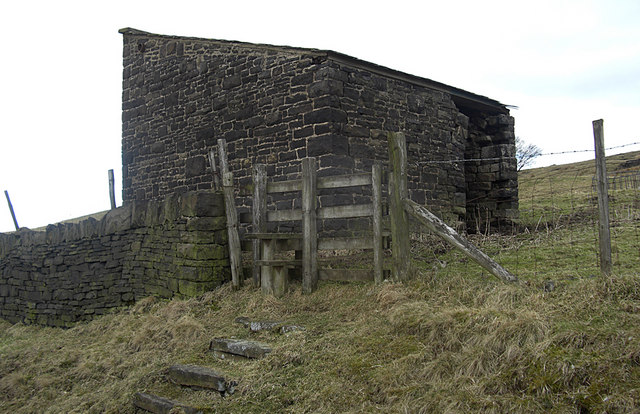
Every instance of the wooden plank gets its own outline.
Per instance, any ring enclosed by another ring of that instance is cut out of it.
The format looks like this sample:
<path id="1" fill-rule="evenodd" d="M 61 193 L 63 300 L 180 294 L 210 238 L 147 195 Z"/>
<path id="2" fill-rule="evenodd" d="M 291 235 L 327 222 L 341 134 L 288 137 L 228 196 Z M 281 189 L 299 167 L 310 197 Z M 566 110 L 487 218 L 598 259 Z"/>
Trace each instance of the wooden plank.
<path id="1" fill-rule="evenodd" d="M 348 218 L 365 217 L 369 217 L 373 215 L 373 204 L 357 204 L 355 205 L 345 205 L 325 207 L 319 208 L 317 212 L 317 217 L 321 219 Z"/>
<path id="2" fill-rule="evenodd" d="M 595 145 L 596 165 L 596 184 L 598 196 L 599 220 L 598 230 L 599 234 L 600 262 L 601 273 L 604 275 L 610 275 L 612 270 L 611 245 L 609 215 L 608 183 L 606 165 L 604 141 L 603 119 L 593 121 L 593 128 Z"/>
<path id="3" fill-rule="evenodd" d="M 409 228 L 407 216 L 403 207 L 403 200 L 408 198 L 407 181 L 407 162 L 406 141 L 403 133 L 388 132 L 388 138 L 390 162 L 389 163 L 391 170 L 389 174 L 389 202 L 392 238 L 392 244 L 393 266 L 392 270 L 393 278 L 397 280 L 407 280 L 410 275 L 410 265 Z"/>
<path id="4" fill-rule="evenodd" d="M 19 229 L 19 226 L 16 217 L 10 198 L 7 190 L 4 191 L 4 192 L 8 205 L 13 221 L 16 231 L 20 230 Z"/>
<path id="5" fill-rule="evenodd" d="M 295 191 L 300 191 L 302 188 L 302 180 L 288 180 L 290 181 L 285 181 L 271 182 L 267 184 L 267 193 L 271 194 L 272 193 L 290 192 Z"/>
<path id="6" fill-rule="evenodd" d="M 227 144 L 225 139 L 218 139 L 218 158 L 220 169 L 221 175 L 223 178 L 223 187 L 224 185 L 224 175 L 229 171 L 227 155 L 228 151 L 227 150 Z"/>
<path id="7" fill-rule="evenodd" d="M 111 209 L 115 209 L 116 207 L 115 194 L 115 189 L 114 170 L 109 168 L 108 172 L 109 188 L 109 192 Z"/>
<path id="8" fill-rule="evenodd" d="M 252 231 L 256 234 L 263 234 L 266 230 L 266 222 L 267 200 L 266 189 L 267 185 L 266 166 L 263 164 L 257 164 L 253 166 L 252 176 L 253 174 L 253 195 L 252 218 Z M 256 287 L 260 285 L 260 268 L 255 261 L 260 259 L 260 254 L 261 250 L 260 245 L 261 242 L 259 238 L 255 238 L 253 242 L 253 255 L 254 263 L 252 271 L 252 277 L 253 283 Z"/>
<path id="9" fill-rule="evenodd" d="M 382 265 L 383 261 L 382 240 L 382 189 L 381 185 L 382 171 L 380 162 L 376 162 L 372 167 L 372 172 L 371 176 L 372 184 L 372 193 L 373 215 L 372 221 L 373 229 L 373 241 L 372 239 L 374 257 L 373 261 L 374 267 L 374 281 L 378 284 L 383 282 L 383 272 Z"/>
<path id="10" fill-rule="evenodd" d="M 261 289 L 263 294 L 270 294 L 273 292 L 272 279 L 272 267 L 268 265 L 262 265 L 261 268 Z M 264 240 L 261 244 L 261 260 L 269 261 L 273 259 L 275 252 L 275 240 Z"/>
<path id="11" fill-rule="evenodd" d="M 225 201 L 225 207 L 227 222 L 228 237 L 231 269 L 232 277 L 232 285 L 234 289 L 238 289 L 240 286 L 241 274 L 242 270 L 241 265 L 241 250 L 238 232 L 237 214 L 233 191 L 233 174 L 228 172 L 223 175 L 223 189 Z"/>
<path id="12" fill-rule="evenodd" d="M 319 269 L 319 279 L 325 281 L 374 281 L 374 271 L 370 269 Z"/>
<path id="13" fill-rule="evenodd" d="M 281 297 L 285 295 L 288 289 L 288 268 L 285 266 L 277 266 L 273 268 L 273 293 L 275 297 Z"/>
<path id="14" fill-rule="evenodd" d="M 303 271 L 302 290 L 304 294 L 309 294 L 316 290 L 318 281 L 317 252 L 316 203 L 317 198 L 316 177 L 317 167 L 315 158 L 311 157 L 302 160 L 302 213 L 303 244 L 302 249 Z"/>
<path id="15" fill-rule="evenodd" d="M 258 264 L 262 266 L 281 266 L 294 267 L 298 267 L 302 265 L 302 260 L 300 259 L 262 259 L 257 261 Z"/>
<path id="16" fill-rule="evenodd" d="M 466 255 L 475 261 L 492 274 L 505 282 L 516 282 L 517 278 L 502 267 L 474 245 L 462 237 L 454 230 L 433 214 L 424 207 L 408 199 L 404 199 L 403 206 L 406 212 L 414 217 L 430 230 L 440 237 L 460 250 Z"/>
<path id="17" fill-rule="evenodd" d="M 341 188 L 354 186 L 358 186 L 371 185 L 371 174 L 367 173 L 354 173 L 356 174 L 341 175 L 325 177 L 318 177 L 317 182 L 317 188 L 322 189 Z"/>
<path id="18" fill-rule="evenodd" d="M 293 210 L 276 210 L 267 212 L 267 220 L 271 222 L 292 221 L 297 221 L 302 220 L 303 213 L 301 209 L 297 209 Z"/>
<path id="19" fill-rule="evenodd" d="M 363 249 L 373 249 L 373 241 L 371 237 L 345 237 L 343 238 L 319 238 L 318 243 L 318 250 L 340 250 Z"/>
<path id="20" fill-rule="evenodd" d="M 217 167 L 216 162 L 215 156 L 216 152 L 214 149 L 211 149 L 208 154 L 210 166 L 212 171 L 213 179 L 213 189 L 217 191 L 221 188 L 220 178 L 220 174 Z"/>
<path id="21" fill-rule="evenodd" d="M 246 239 L 258 240 L 271 239 L 300 239 L 303 237 L 302 233 L 268 233 L 247 233 L 245 236 Z"/>

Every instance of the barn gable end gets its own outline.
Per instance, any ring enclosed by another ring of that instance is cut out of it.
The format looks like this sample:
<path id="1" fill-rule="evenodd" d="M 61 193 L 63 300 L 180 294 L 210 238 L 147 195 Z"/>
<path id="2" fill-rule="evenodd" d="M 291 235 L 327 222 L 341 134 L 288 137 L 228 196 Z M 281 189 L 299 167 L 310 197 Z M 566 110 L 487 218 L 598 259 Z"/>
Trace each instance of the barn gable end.
<path id="1" fill-rule="evenodd" d="M 228 141 L 230 168 L 240 185 L 249 184 L 252 163 L 267 163 L 268 174 L 282 180 L 299 177 L 301 159 L 309 155 L 318 158 L 319 176 L 358 171 L 367 171 L 375 160 L 387 161 L 386 131 L 405 131 L 408 145 L 410 197 L 450 221 L 462 221 L 475 227 L 479 220 L 502 221 L 517 216 L 517 184 L 513 122 L 506 107 L 497 101 L 442 84 L 329 51 L 151 34 L 133 29 L 121 29 L 124 39 L 123 62 L 123 201 L 162 199 L 171 194 L 212 188 L 212 177 L 208 168 L 207 153 L 220 137 Z M 335 203 L 334 195 L 320 202 Z"/>

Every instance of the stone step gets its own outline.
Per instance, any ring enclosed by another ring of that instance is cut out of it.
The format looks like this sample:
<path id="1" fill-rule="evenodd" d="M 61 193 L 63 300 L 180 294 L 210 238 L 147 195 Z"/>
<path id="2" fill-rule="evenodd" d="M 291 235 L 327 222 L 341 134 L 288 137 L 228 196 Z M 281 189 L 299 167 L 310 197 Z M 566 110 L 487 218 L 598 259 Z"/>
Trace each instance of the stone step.
<path id="1" fill-rule="evenodd" d="M 271 331 L 278 332 L 283 334 L 296 331 L 305 330 L 305 328 L 301 326 L 295 325 L 288 325 L 283 322 L 279 321 L 252 321 L 245 317 L 239 317 L 234 320 L 234 322 L 242 324 L 252 332 L 257 332 L 266 330 Z"/>
<path id="2" fill-rule="evenodd" d="M 218 358 L 224 359 L 228 357 L 261 358 L 272 351 L 270 347 L 267 345 L 252 341 L 232 339 L 220 338 L 216 338 L 210 341 L 209 351 L 214 353 Z"/>
<path id="3" fill-rule="evenodd" d="M 169 379 L 173 382 L 180 385 L 198 388 L 204 388 L 216 390 L 224 396 L 226 394 L 233 394 L 237 382 L 233 381 L 226 381 L 223 375 L 209 368 L 193 365 L 182 365 L 179 364 L 169 367 L 167 374 Z"/>
<path id="4" fill-rule="evenodd" d="M 202 411 L 192 407 L 188 406 L 176 401 L 150 394 L 139 392 L 134 395 L 133 404 L 139 408 L 155 414 L 168 414 L 175 408 L 180 408 L 187 414 L 202 414 Z"/>

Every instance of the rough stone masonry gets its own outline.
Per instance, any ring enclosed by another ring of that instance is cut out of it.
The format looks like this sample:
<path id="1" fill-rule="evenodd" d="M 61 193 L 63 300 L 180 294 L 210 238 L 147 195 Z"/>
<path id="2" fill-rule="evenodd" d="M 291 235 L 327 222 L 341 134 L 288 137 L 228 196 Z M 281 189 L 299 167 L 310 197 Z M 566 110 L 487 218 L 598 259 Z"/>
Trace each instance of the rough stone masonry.
<path id="1" fill-rule="evenodd" d="M 482 221 L 503 222 L 518 216 L 518 199 L 513 120 L 506 106 L 497 101 L 427 79 L 407 74 L 332 51 L 160 35 L 127 28 L 120 31 L 123 35 L 123 197 L 125 201 L 160 199 L 170 194 L 212 188 L 212 175 L 208 169 L 207 154 L 219 138 L 225 138 L 229 144 L 230 167 L 240 187 L 249 183 L 252 163 L 265 163 L 269 176 L 279 180 L 299 178 L 301 158 L 312 156 L 318 158 L 319 176 L 370 170 L 373 161 L 388 159 L 386 131 L 402 131 L 406 133 L 408 144 L 410 197 L 450 222 L 466 222 L 472 230 Z M 333 193 L 319 197 L 320 206 L 352 203 L 358 195 Z M 247 205 L 247 200 L 238 199 L 239 208 Z M 292 198 L 273 202 L 296 203 Z"/>
<path id="2" fill-rule="evenodd" d="M 117 307 L 128 305 L 145 296 L 154 295 L 165 298 L 195 296 L 219 286 L 230 279 L 226 224 L 222 194 L 210 192 L 189 192 L 181 195 L 172 195 L 162 201 L 132 202 L 110 212 L 100 220 L 91 218 L 77 223 L 49 225 L 44 232 L 25 229 L 11 233 L 0 233 L 0 317 L 9 321 L 55 326 L 69 326 L 78 321 L 87 320 Z"/>

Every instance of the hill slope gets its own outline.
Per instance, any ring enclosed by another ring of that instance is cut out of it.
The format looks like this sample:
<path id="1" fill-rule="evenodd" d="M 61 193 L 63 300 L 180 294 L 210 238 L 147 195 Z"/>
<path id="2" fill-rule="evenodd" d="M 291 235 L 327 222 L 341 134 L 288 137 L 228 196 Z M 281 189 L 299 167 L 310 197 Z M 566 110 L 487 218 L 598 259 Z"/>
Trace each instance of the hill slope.
<path id="1" fill-rule="evenodd" d="M 381 285 L 324 283 L 314 295 L 304 296 L 297 290 L 281 299 L 261 295 L 257 290 L 247 287 L 235 292 L 226 286 L 196 299 L 165 301 L 148 298 L 128 308 L 67 330 L 0 323 L 0 411 L 22 413 L 135 413 L 131 398 L 137 390 L 160 394 L 211 412 L 250 413 L 279 412 L 425 412 L 630 412 L 640 410 L 640 278 L 620 273 L 609 278 L 595 277 L 558 278 L 558 264 L 540 262 L 537 276 L 521 277 L 523 284 L 507 285 L 484 275 L 427 237 L 414 240 L 417 270 L 415 280 L 407 284 L 385 283 Z M 199 364 L 214 368 L 239 383 L 235 394 L 222 398 L 217 392 L 183 389 L 165 384 L 164 371 L 174 363 Z M 264 359 L 247 361 L 218 360 L 206 350 L 213 337 L 247 338 L 270 344 L 274 351 Z M 240 315 L 259 320 L 283 320 L 307 329 L 283 335 L 272 332 L 251 333 L 233 320 Z M 512 238 L 488 237 L 490 247 L 511 244 Z M 551 277 L 556 283 L 550 286 L 544 282 Z M 524 173 L 544 173 L 543 168 Z"/>

